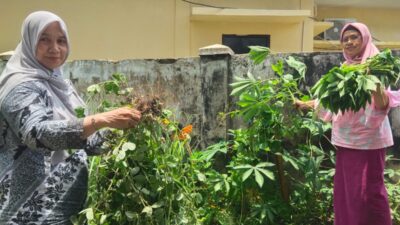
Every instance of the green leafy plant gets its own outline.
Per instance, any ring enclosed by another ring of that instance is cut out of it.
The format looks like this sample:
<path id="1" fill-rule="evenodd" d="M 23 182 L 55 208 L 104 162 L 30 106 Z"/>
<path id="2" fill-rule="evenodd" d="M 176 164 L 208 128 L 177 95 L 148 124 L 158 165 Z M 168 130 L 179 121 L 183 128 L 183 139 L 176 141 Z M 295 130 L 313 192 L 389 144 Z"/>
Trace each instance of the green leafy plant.
<path id="1" fill-rule="evenodd" d="M 113 130 L 104 146 L 112 150 L 102 156 L 92 157 L 90 163 L 90 186 L 87 207 L 75 221 L 76 224 L 82 224 L 85 220 L 89 224 L 103 224 L 107 225 L 116 224 L 199 224 L 200 212 L 192 210 L 202 202 L 202 196 L 198 194 L 196 185 L 202 178 L 187 161 L 191 153 L 190 141 L 191 125 L 182 128 L 172 117 L 172 112 L 162 108 L 160 100 L 156 97 L 139 97 L 132 95 L 124 77 L 120 74 L 113 74 L 112 80 L 93 85 L 88 88 L 89 99 L 100 102 L 96 110 L 102 111 L 117 107 L 129 105 L 138 109 L 142 112 L 142 120 L 135 128 L 123 130 Z"/>
<path id="2" fill-rule="evenodd" d="M 400 191 L 399 187 L 400 183 L 400 170 L 395 168 L 397 167 L 398 169 L 399 162 L 400 160 L 394 157 L 394 156 L 390 154 L 386 156 L 386 161 L 390 165 L 392 165 L 390 167 L 386 167 L 385 172 L 385 184 L 387 191 L 393 219 L 395 225 L 396 224 L 400 224 Z"/>
<path id="3" fill-rule="evenodd" d="M 249 177 L 250 175 L 254 174 L 255 181 L 256 181 L 260 188 L 263 186 L 264 182 L 264 176 L 268 177 L 269 179 L 273 180 L 275 179 L 274 175 L 271 171 L 266 169 L 266 167 L 271 167 L 275 165 L 272 163 L 267 162 L 263 162 L 253 166 L 248 164 L 244 165 L 235 166 L 234 169 L 238 170 L 239 169 L 243 169 L 247 170 L 243 173 L 242 180 L 242 182 L 246 181 Z"/>
<path id="4" fill-rule="evenodd" d="M 315 97 L 319 99 L 321 105 L 325 108 L 335 113 L 344 112 L 348 110 L 357 111 L 364 107 L 369 103 L 371 103 L 372 92 L 377 89 L 377 85 L 381 85 L 387 87 L 391 85 L 395 85 L 398 81 L 400 72 L 400 58 L 392 56 L 390 49 L 386 49 L 375 56 L 368 59 L 365 63 L 359 64 L 353 64 L 349 65 L 345 64 L 339 67 L 334 67 L 326 74 L 313 86 L 311 90 Z"/>
<path id="5" fill-rule="evenodd" d="M 332 221 L 331 198 L 331 183 L 332 173 L 324 172 L 332 170 L 332 154 L 326 153 L 314 144 L 321 138 L 330 126 L 312 119 L 312 114 L 304 115 L 295 108 L 293 102 L 295 98 L 309 99 L 298 88 L 300 82 L 304 81 L 306 66 L 292 56 L 282 60 L 271 66 L 275 74 L 267 80 L 258 80 L 249 71 L 246 77 L 235 76 L 231 94 L 237 97 L 237 110 L 229 114 L 241 119 L 248 125 L 244 128 L 229 131 L 230 140 L 209 146 L 207 150 L 199 153 L 201 159 L 208 163 L 212 162 L 219 155 L 224 155 L 229 158 L 225 169 L 218 171 L 207 168 L 208 172 L 204 172 L 208 185 L 214 188 L 208 191 L 212 197 L 215 208 L 209 208 L 209 224 L 226 224 L 221 221 L 237 221 L 233 224 L 301 224 L 304 220 L 308 224 L 321 224 L 327 221 Z M 264 61 L 269 51 L 264 48 L 251 47 L 250 56 L 256 64 Z M 220 221 L 221 215 L 217 213 L 223 211 L 223 215 L 225 219 Z"/>

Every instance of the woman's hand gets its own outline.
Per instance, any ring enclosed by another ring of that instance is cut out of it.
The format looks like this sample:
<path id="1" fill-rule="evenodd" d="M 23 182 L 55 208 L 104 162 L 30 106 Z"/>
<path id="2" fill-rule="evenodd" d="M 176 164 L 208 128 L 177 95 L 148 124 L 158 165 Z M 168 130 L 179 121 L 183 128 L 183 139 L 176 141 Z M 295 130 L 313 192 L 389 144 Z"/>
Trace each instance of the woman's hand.
<path id="1" fill-rule="evenodd" d="M 384 88 L 383 88 L 378 82 L 376 91 L 372 91 L 373 96 L 374 100 L 374 101 L 376 108 L 383 110 L 387 108 L 389 102 L 388 97 L 385 92 Z"/>
<path id="2" fill-rule="evenodd" d="M 85 117 L 83 123 L 83 132 L 82 136 L 84 139 L 86 138 L 98 130 L 98 129 L 106 127 L 119 129 L 132 128 L 136 126 L 139 121 L 141 117 L 141 112 L 133 108 L 126 107 L 122 107 L 111 111 L 97 114 Z"/>
<path id="3" fill-rule="evenodd" d="M 294 104 L 296 108 L 303 110 L 307 110 L 314 109 L 315 105 L 315 100 L 306 101 L 302 101 L 297 99 L 296 98 Z"/>
<path id="4" fill-rule="evenodd" d="M 141 117 L 141 113 L 137 110 L 133 108 L 125 107 L 121 108 L 119 108 L 111 111 L 98 114 L 94 115 L 96 122 L 96 128 L 98 129 L 103 127 L 107 127 L 120 129 L 129 128 L 136 126 Z"/>

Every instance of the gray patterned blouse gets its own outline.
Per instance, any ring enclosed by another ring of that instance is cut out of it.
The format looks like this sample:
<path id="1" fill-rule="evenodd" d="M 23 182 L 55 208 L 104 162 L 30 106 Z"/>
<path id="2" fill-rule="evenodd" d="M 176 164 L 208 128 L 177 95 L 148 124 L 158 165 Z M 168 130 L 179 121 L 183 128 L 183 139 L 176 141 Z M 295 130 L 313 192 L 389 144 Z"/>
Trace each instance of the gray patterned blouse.
<path id="1" fill-rule="evenodd" d="M 20 84 L 11 91 L 1 105 L 0 126 L 0 225 L 48 225 L 52 224 L 65 225 L 71 224 L 69 218 L 79 212 L 82 208 L 86 198 L 88 174 L 87 165 L 87 153 L 94 154 L 100 153 L 104 132 L 97 132 L 87 140 L 82 140 L 80 137 L 83 131 L 83 119 L 77 119 L 72 121 L 62 120 L 53 120 L 52 102 L 48 92 L 41 81 L 31 81 Z M 53 165 L 51 160 L 52 152 L 80 148 L 62 162 Z"/>

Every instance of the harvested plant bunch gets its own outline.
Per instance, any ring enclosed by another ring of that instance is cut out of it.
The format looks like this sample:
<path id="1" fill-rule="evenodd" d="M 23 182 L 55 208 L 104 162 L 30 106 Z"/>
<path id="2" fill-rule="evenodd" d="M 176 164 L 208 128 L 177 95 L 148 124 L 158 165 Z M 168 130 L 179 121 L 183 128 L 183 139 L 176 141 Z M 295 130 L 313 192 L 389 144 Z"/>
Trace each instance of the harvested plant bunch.
<path id="1" fill-rule="evenodd" d="M 142 113 L 142 116 L 144 120 L 148 119 L 153 120 L 157 117 L 161 116 L 163 108 L 163 104 L 158 96 L 146 96 L 148 97 L 142 96 L 134 96 L 131 101 L 131 104 L 138 110 Z"/>
<path id="2" fill-rule="evenodd" d="M 386 49 L 381 52 L 375 56 L 368 59 L 365 64 L 367 73 L 372 74 L 378 77 L 381 82 L 382 86 L 389 87 L 390 85 L 394 85 L 398 82 L 400 70 L 400 57 L 394 57 L 390 49 Z"/>
<path id="3" fill-rule="evenodd" d="M 337 113 L 340 111 L 344 112 L 348 110 L 357 111 L 365 107 L 367 103 L 371 103 L 372 91 L 376 90 L 378 83 L 385 87 L 396 84 L 399 78 L 400 68 L 400 59 L 397 57 L 393 57 L 389 49 L 385 49 L 384 51 L 368 59 L 365 63 L 348 65 L 344 64 L 340 67 L 334 67 L 317 82 L 311 90 L 314 96 L 319 99 L 321 105 L 332 112 Z"/>
<path id="4" fill-rule="evenodd" d="M 357 111 L 366 106 L 367 102 L 371 104 L 371 91 L 376 90 L 376 83 L 380 83 L 379 79 L 372 75 L 364 75 L 362 69 L 356 68 L 360 66 L 344 65 L 341 67 L 335 67 L 322 77 L 312 89 L 312 93 L 318 98 L 321 105 L 332 112 L 337 113 L 339 110 L 343 112 L 350 109 L 350 110 Z"/>
<path id="5" fill-rule="evenodd" d="M 149 114 L 155 116 L 160 116 L 162 112 L 163 104 L 158 96 L 148 97 L 140 96 L 142 97 L 134 97 L 131 102 L 141 113 L 145 115 Z"/>

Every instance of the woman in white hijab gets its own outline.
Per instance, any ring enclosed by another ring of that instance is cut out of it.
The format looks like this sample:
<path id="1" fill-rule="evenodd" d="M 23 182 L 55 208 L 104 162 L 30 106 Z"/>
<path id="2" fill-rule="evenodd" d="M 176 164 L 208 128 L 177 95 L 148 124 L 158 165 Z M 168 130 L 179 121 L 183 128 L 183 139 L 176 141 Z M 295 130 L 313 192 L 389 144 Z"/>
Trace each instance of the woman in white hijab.
<path id="1" fill-rule="evenodd" d="M 68 56 L 70 47 L 65 23 L 55 14 L 43 10 L 30 14 L 25 20 L 22 27 L 22 39 L 0 77 L 0 224 L 12 225 L 19 224 L 29 225 L 50 224 L 71 225 L 70 218 L 81 210 L 86 197 L 88 175 L 86 158 L 88 153 L 94 154 L 102 152 L 101 148 L 106 130 L 96 131 L 101 128 L 107 127 L 120 129 L 134 127 L 140 119 L 141 115 L 139 111 L 129 108 L 120 108 L 112 111 L 89 116 L 79 120 L 75 115 L 74 109 L 85 104 L 70 84 L 62 79 L 61 67 Z M 78 149 L 70 156 L 66 153 L 66 149 Z"/>

